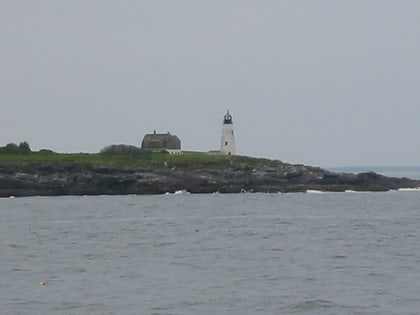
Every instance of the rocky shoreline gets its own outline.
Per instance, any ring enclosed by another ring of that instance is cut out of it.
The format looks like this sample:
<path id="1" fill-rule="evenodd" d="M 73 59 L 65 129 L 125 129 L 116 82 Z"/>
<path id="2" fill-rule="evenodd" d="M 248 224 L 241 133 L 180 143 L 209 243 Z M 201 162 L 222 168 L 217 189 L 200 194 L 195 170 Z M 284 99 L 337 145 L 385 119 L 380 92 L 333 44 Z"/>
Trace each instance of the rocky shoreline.
<path id="1" fill-rule="evenodd" d="M 302 192 L 310 190 L 333 191 L 384 191 L 402 188 L 415 188 L 420 187 L 420 181 L 403 178 L 393 178 L 380 175 L 372 172 L 356 174 L 344 173 L 335 173 L 316 167 L 289 164 L 277 161 L 261 162 L 251 164 L 241 161 L 232 160 L 225 168 L 200 167 L 199 165 L 182 165 L 166 163 L 160 168 L 132 166 L 116 166 L 88 164 L 82 166 L 76 163 L 43 163 L 0 165 L 0 197 L 19 196 L 95 195 L 158 194 L 171 193 L 184 190 L 193 193 L 214 193 L 265 192 L 269 193 L 280 192 Z"/>

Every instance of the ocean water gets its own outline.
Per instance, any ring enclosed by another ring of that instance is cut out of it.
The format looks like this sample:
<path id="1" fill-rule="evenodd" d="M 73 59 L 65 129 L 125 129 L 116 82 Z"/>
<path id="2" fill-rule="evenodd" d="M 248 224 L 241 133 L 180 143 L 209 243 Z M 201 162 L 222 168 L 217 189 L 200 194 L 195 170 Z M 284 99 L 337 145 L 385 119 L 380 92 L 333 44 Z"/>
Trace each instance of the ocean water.
<path id="1" fill-rule="evenodd" d="M 0 199 L 0 314 L 263 314 L 420 314 L 420 191 L 394 191 L 383 193 L 336 193 L 172 195 L 150 196 L 40 197 Z"/>

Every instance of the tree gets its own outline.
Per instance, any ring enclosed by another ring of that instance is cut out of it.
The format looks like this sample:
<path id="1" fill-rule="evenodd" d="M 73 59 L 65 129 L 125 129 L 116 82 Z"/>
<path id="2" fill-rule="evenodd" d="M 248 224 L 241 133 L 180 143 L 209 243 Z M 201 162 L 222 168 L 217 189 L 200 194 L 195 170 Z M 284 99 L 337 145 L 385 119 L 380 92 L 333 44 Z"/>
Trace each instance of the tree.
<path id="1" fill-rule="evenodd" d="M 30 153 L 31 151 L 30 147 L 28 143 L 29 142 L 23 141 L 25 142 L 21 142 L 19 145 L 19 149 L 23 152 L 21 153 Z"/>
<path id="2" fill-rule="evenodd" d="M 25 141 L 23 142 L 22 142 L 18 145 L 14 143 L 10 143 L 8 144 L 4 147 L 0 147 L 0 153 L 9 154 L 27 154 L 31 153 L 31 150 L 29 144 Z"/>

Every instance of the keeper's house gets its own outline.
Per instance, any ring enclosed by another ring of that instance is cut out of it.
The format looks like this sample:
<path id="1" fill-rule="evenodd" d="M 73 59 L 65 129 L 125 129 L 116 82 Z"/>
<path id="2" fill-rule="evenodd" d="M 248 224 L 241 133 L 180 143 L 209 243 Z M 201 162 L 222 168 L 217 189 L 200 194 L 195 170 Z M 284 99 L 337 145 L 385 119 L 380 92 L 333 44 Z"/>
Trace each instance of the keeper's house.
<path id="1" fill-rule="evenodd" d="M 145 135 L 141 144 L 141 148 L 148 151 L 159 152 L 165 151 L 171 154 L 181 154 L 181 142 L 179 138 L 175 135 L 169 133 L 158 133 L 157 134 L 155 130 L 154 133 Z"/>

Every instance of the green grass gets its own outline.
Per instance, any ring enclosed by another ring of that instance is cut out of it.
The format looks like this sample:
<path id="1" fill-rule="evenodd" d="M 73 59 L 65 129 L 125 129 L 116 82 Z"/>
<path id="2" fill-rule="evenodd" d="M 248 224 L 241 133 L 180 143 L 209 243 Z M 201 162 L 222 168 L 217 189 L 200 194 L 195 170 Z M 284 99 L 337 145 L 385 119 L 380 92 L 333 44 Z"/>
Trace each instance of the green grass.
<path id="1" fill-rule="evenodd" d="M 24 166 L 41 164 L 46 165 L 54 164 L 87 166 L 92 165 L 122 167 L 126 166 L 130 167 L 161 168 L 174 167 L 190 169 L 198 169 L 202 168 L 215 169 L 222 169 L 227 168 L 233 165 L 244 165 L 248 168 L 252 168 L 259 164 L 263 163 L 268 166 L 279 162 L 265 159 L 259 159 L 242 156 L 231 156 L 198 154 L 187 154 L 173 155 L 162 153 L 153 153 L 141 155 L 131 155 L 101 154 L 69 153 L 49 153 L 34 152 L 27 154 L 16 154 L 0 153 L 0 166 Z"/>

